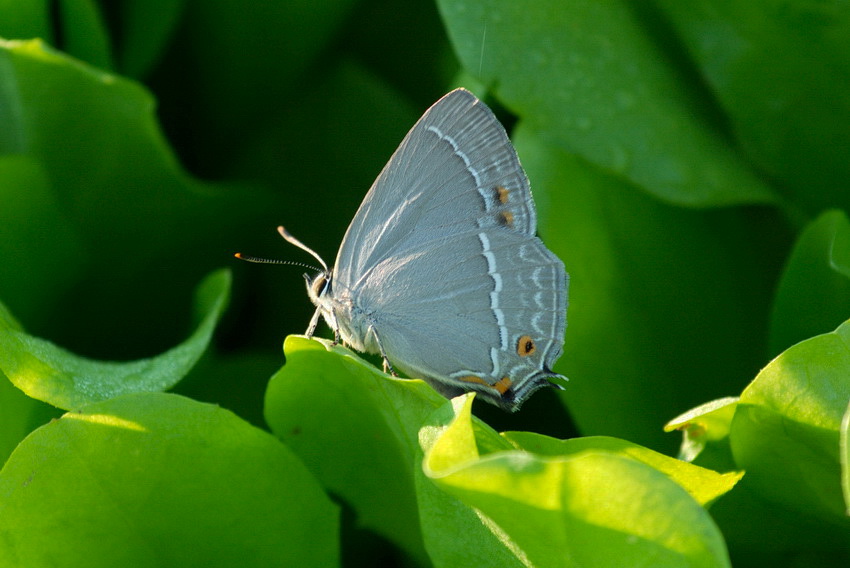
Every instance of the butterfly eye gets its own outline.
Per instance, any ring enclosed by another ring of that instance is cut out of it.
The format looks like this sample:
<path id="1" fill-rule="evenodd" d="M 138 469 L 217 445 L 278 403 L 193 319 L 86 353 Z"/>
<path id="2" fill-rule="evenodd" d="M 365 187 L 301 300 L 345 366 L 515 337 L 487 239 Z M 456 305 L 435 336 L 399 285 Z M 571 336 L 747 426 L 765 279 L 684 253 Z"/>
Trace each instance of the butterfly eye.
<path id="1" fill-rule="evenodd" d="M 312 291 L 316 297 L 320 297 L 327 292 L 327 290 L 329 287 L 329 280 L 326 274 L 322 273 L 317 276 L 313 280 L 311 284 Z"/>

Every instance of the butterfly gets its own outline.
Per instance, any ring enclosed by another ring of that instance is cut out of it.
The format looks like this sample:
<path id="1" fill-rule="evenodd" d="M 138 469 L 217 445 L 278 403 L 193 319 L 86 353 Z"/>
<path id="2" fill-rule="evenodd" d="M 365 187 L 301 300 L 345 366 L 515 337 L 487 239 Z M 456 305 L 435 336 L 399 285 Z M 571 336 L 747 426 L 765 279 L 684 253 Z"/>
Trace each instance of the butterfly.
<path id="1" fill-rule="evenodd" d="M 308 295 L 316 309 L 305 335 L 313 336 L 321 315 L 337 338 L 357 351 L 380 354 L 388 369 L 398 368 L 408 376 L 422 379 L 448 398 L 470 391 L 507 411 L 516 411 L 533 392 L 548 385 L 563 388 L 549 379 L 565 379 L 551 369 L 562 353 L 566 323 L 568 276 L 560 259 L 536 236 L 536 213 L 527 177 L 504 129 L 490 109 L 467 90 L 457 88 L 432 105 L 410 130 L 371 187 L 346 232 L 332 269 L 317 254 L 279 226 L 279 232 L 287 241 L 313 255 L 323 267 L 313 278 L 306 274 Z"/>

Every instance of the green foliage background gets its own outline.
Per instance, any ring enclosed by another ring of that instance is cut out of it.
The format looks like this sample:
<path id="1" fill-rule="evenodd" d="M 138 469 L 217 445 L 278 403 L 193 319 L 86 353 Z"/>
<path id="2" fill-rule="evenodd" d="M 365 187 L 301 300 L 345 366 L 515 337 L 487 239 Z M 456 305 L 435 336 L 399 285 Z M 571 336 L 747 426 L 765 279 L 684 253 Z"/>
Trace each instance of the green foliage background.
<path id="1" fill-rule="evenodd" d="M 844 565 L 850 558 L 850 442 L 850 225 L 850 7 L 838 2 L 697 0 L 692 2 L 447 0 L 395 3 L 378 0 L 312 2 L 0 0 L 0 372 L 0 566 L 230 565 L 369 566 L 777 566 Z M 565 393 L 539 392 L 514 416 L 465 397 L 446 402 L 422 382 L 393 379 L 341 347 L 294 337 L 312 313 L 297 269 L 239 264 L 233 252 L 304 261 L 273 232 L 280 223 L 330 261 L 360 200 L 404 134 L 427 107 L 454 86 L 465 86 L 486 100 L 508 126 L 535 193 L 541 237 L 563 260 L 572 279 L 565 351 L 556 369 L 571 378 Z"/>

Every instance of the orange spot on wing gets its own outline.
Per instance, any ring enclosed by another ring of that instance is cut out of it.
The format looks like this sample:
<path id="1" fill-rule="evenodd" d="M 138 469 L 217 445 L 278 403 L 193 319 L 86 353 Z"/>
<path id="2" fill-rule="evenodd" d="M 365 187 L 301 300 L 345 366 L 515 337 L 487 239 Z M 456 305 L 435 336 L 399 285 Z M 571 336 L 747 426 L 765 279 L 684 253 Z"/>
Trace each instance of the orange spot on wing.
<path id="1" fill-rule="evenodd" d="M 462 377 L 461 376 L 459 380 L 466 382 L 480 384 L 487 386 L 492 386 L 480 377 L 472 375 L 468 376 Z"/>
<path id="2" fill-rule="evenodd" d="M 489 383 L 480 377 L 471 375 L 472 376 L 461 377 L 460 380 L 466 382 L 480 384 L 495 389 L 502 396 L 512 385 L 512 381 L 506 376 L 501 379 L 494 384 Z"/>
<path id="3" fill-rule="evenodd" d="M 536 345 L 534 341 L 531 337 L 527 335 L 523 335 L 518 339 L 517 344 L 517 354 L 522 357 L 528 356 L 533 354 L 536 350 Z"/>
<path id="4" fill-rule="evenodd" d="M 501 396 L 512 386 L 512 382 L 509 377 L 505 376 L 494 384 L 493 387 L 498 391 Z"/>
<path id="5" fill-rule="evenodd" d="M 514 218 L 513 214 L 509 211 L 504 211 L 499 214 L 499 219 L 501 224 L 509 227 L 513 225 Z"/>

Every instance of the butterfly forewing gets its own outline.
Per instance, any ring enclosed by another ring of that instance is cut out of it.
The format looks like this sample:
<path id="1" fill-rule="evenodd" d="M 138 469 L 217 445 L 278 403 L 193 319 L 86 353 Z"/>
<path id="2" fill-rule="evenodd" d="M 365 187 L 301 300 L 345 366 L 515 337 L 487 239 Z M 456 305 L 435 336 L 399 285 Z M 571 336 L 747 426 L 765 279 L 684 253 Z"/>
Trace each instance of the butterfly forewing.
<path id="1" fill-rule="evenodd" d="M 394 254 L 411 240 L 421 240 L 423 235 L 435 230 L 445 232 L 497 226 L 531 236 L 536 232 L 536 218 L 527 179 L 504 129 L 489 109 L 468 91 L 458 89 L 444 96 L 427 111 L 406 136 L 365 197 L 344 238 L 335 267 L 337 284 L 349 286 L 371 267 Z"/>

